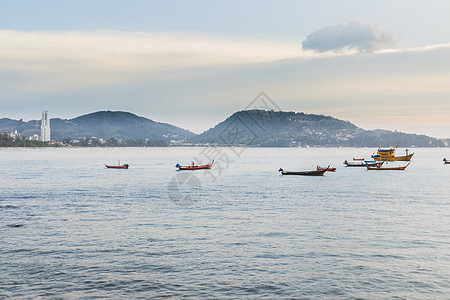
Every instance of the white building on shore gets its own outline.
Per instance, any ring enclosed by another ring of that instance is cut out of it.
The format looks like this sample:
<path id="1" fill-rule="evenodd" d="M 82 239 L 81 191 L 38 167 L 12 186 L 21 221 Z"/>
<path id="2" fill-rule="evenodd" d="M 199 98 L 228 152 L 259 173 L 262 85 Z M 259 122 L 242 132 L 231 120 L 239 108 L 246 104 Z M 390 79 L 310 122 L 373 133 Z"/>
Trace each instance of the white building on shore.
<path id="1" fill-rule="evenodd" d="M 42 112 L 41 129 L 41 141 L 42 141 L 46 142 L 51 140 L 50 137 L 50 120 L 48 116 L 48 111 L 44 111 Z"/>
<path id="2" fill-rule="evenodd" d="M 35 141 L 39 141 L 40 139 L 39 135 L 38 134 L 34 134 L 34 135 L 29 137 L 29 140 Z"/>

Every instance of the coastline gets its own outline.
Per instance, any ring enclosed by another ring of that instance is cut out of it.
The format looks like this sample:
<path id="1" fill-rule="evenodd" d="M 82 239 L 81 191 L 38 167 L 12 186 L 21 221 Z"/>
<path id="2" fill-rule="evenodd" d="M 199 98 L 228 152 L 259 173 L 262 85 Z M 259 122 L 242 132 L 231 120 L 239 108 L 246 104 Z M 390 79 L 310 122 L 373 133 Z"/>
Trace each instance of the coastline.
<path id="1" fill-rule="evenodd" d="M 106 147 L 97 146 L 92 147 L 72 146 L 46 147 L 0 147 L 0 151 L 3 150 L 37 149 L 100 149 L 122 149 L 145 148 L 203 148 L 207 147 L 230 148 L 263 148 L 288 149 L 292 148 L 303 149 L 347 149 L 351 148 L 356 149 L 363 149 L 361 148 L 373 149 L 378 148 L 368 146 L 364 147 L 334 146 L 320 146 L 298 147 L 265 147 L 238 145 L 194 145 L 196 146 L 188 145 L 178 145 L 176 146 L 158 146 L 152 147 L 144 146 L 140 146 Z M 406 147 L 412 149 L 446 149 L 450 148 L 450 146 L 446 147 L 439 147 Z"/>

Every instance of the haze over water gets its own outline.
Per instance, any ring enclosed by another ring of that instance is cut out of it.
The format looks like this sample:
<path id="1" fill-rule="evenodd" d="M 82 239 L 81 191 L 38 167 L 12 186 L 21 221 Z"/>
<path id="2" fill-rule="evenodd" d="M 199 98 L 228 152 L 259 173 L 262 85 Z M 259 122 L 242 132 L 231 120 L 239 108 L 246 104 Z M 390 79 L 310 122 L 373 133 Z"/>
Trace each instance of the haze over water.
<path id="1" fill-rule="evenodd" d="M 341 162 L 357 157 L 369 158 L 374 149 L 362 148 L 354 149 L 242 148 L 238 155 L 227 148 L 220 148 L 230 159 L 226 164 L 216 156 L 217 163 L 209 174 L 203 170 L 192 172 L 177 172 L 174 166 L 177 162 L 183 165 L 202 155 L 204 148 L 127 148 L 97 149 L 9 149 L 0 151 L 2 166 L 0 181 L 0 259 L 0 297 L 87 298 L 101 297 L 124 298 L 150 298 L 170 296 L 192 298 L 387 298 L 423 299 L 446 298 L 450 293 L 450 196 L 448 188 L 450 165 L 443 165 L 442 158 L 450 158 L 449 149 L 412 149 L 415 154 L 410 166 L 404 171 L 368 171 L 363 168 L 345 168 Z M 327 173 L 322 177 L 282 176 L 276 171 L 281 167 L 286 170 L 297 171 L 315 168 L 317 164 L 339 168 L 335 173 Z M 128 170 L 105 169 L 104 164 L 117 164 L 118 160 L 131 166 Z"/>

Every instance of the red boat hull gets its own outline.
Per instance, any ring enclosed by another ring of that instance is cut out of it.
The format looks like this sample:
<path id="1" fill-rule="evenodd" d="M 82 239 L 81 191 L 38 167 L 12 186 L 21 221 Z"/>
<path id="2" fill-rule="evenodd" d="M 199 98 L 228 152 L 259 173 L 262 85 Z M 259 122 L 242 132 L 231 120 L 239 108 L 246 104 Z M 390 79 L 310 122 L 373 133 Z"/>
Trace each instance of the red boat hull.
<path id="1" fill-rule="evenodd" d="M 117 166 L 112 166 L 106 165 L 105 164 L 106 168 L 119 169 L 128 169 L 129 166 L 126 164 L 125 165 Z"/>
<path id="2" fill-rule="evenodd" d="M 212 165 L 213 165 L 214 161 L 209 164 L 197 166 L 178 166 L 178 169 L 181 170 L 192 170 L 207 169 L 211 169 Z"/>
<path id="3" fill-rule="evenodd" d="M 317 171 L 320 171 L 325 170 L 329 172 L 333 172 L 336 171 L 336 168 L 325 168 L 317 167 Z"/>

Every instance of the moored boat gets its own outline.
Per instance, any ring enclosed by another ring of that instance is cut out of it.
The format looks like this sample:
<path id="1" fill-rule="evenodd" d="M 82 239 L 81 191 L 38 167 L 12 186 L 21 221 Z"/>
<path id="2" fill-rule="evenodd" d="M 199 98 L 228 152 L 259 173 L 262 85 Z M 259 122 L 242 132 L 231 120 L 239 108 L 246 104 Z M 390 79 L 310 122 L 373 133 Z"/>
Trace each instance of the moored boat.
<path id="1" fill-rule="evenodd" d="M 364 167 L 367 165 L 363 162 L 365 161 L 348 161 L 346 160 L 342 163 L 344 164 L 348 167 Z"/>
<path id="2" fill-rule="evenodd" d="M 370 161 L 366 160 L 364 161 L 366 165 L 366 166 L 370 166 L 374 167 L 384 165 L 382 164 L 386 161 L 376 161 L 374 160 Z"/>
<path id="3" fill-rule="evenodd" d="M 325 170 L 329 172 L 335 172 L 336 170 L 336 168 L 329 168 L 331 167 L 326 168 L 322 168 L 318 165 L 317 164 L 316 170 Z"/>
<path id="4" fill-rule="evenodd" d="M 367 170 L 404 170 L 409 166 L 410 162 L 408 162 L 408 164 L 404 166 L 392 167 L 385 167 L 377 166 L 375 167 L 367 166 Z"/>
<path id="5" fill-rule="evenodd" d="M 106 165 L 105 163 L 106 168 L 119 169 L 128 169 L 129 167 L 129 165 L 127 164 L 120 165 L 120 164 L 116 166 L 114 165 Z"/>
<path id="6" fill-rule="evenodd" d="M 362 167 L 371 166 L 375 166 L 383 164 L 384 161 L 379 162 L 375 161 L 360 161 L 362 160 L 354 161 L 348 161 L 346 160 L 342 163 L 344 164 L 348 167 Z"/>
<path id="7" fill-rule="evenodd" d="M 212 166 L 214 162 L 214 159 L 212 162 L 208 164 L 196 166 L 193 162 L 191 165 L 187 166 L 182 166 L 177 163 L 175 167 L 179 169 L 180 170 L 193 170 L 206 169 L 210 169 Z"/>
<path id="8" fill-rule="evenodd" d="M 395 154 L 396 148 L 392 147 L 388 149 L 383 149 L 379 148 L 376 155 L 372 155 L 372 158 L 377 161 L 410 161 L 415 153 L 408 154 L 409 150 L 407 149 L 405 150 L 406 154 L 407 155 L 401 156 L 395 156 Z"/>
<path id="9" fill-rule="evenodd" d="M 302 171 L 297 171 L 293 172 L 289 171 L 285 171 L 281 168 L 279 169 L 279 173 L 280 171 L 282 175 L 294 175 L 313 176 L 323 176 L 326 171 L 327 173 L 328 166 L 325 170 L 325 168 L 320 170 Z"/>

